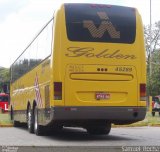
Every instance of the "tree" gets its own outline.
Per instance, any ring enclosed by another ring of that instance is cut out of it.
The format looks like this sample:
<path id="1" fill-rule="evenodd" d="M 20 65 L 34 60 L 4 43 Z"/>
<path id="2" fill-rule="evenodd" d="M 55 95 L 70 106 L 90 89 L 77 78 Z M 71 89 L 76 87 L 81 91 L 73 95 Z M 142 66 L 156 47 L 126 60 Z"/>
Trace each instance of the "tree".
<path id="1" fill-rule="evenodd" d="M 151 85 L 150 88 L 151 92 L 150 92 L 152 96 L 159 95 L 160 93 L 160 49 L 155 49 L 151 56 L 152 56 L 152 68 L 151 79 L 150 83 L 151 81 Z"/>
<path id="2" fill-rule="evenodd" d="M 28 72 L 36 66 L 43 60 L 39 59 L 33 59 L 27 60 L 29 59 L 25 59 L 23 60 L 16 60 L 18 61 L 14 63 L 11 68 L 12 81 L 14 81 L 21 77 L 22 76 L 26 73 Z"/>
<path id="3" fill-rule="evenodd" d="M 150 27 L 149 25 L 144 27 L 144 31 L 145 41 L 146 48 L 147 66 L 147 94 L 150 95 L 155 95 L 160 94 L 160 60 L 159 62 L 160 56 L 160 21 L 151 26 L 153 27 L 150 34 Z M 150 63 L 152 68 L 151 70 L 150 68 Z M 151 50 L 150 43 L 152 47 L 152 49 Z M 151 33 L 151 38 L 150 36 Z"/>
<path id="4" fill-rule="evenodd" d="M 10 78 L 9 69 L 7 68 L 2 68 L 1 66 L 0 71 L 0 92 L 9 91 L 5 89 L 7 88 L 8 86 L 9 88 L 9 84 Z"/>

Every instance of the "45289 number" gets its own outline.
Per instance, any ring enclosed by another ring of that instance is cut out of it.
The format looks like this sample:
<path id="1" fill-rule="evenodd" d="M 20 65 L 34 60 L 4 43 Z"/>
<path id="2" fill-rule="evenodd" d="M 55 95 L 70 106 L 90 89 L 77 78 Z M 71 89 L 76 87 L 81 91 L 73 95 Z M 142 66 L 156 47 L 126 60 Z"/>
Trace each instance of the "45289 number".
<path id="1" fill-rule="evenodd" d="M 132 72 L 134 70 L 130 67 L 117 67 L 116 66 L 115 71 L 122 72 Z"/>

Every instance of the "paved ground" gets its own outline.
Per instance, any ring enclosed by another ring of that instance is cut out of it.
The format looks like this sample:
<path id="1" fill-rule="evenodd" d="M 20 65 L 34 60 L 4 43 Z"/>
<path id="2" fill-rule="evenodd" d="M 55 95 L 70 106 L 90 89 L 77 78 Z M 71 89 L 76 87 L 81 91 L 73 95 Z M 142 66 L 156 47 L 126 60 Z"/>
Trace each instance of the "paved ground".
<path id="1" fill-rule="evenodd" d="M 75 151 L 75 149 L 78 151 L 83 151 L 88 149 L 84 147 L 90 147 L 91 152 L 98 151 L 102 151 L 106 149 L 104 147 L 110 146 L 112 147 L 119 146 L 121 151 L 125 151 L 125 146 L 138 146 L 137 148 L 140 146 L 160 146 L 160 127 L 135 127 L 117 128 L 113 128 L 108 136 L 92 136 L 88 134 L 87 133 L 84 129 L 76 128 L 78 129 L 72 128 L 66 128 L 61 132 L 59 133 L 46 136 L 37 136 L 33 134 L 29 134 L 26 128 L 16 128 L 10 127 L 12 128 L 0 128 L 0 145 L 3 146 L 7 145 L 8 146 L 42 146 L 39 151 L 43 149 L 43 146 L 48 147 L 52 146 L 51 147 L 55 149 L 55 151 L 59 151 L 54 147 L 60 148 L 64 148 L 66 152 L 68 147 L 72 147 L 72 150 Z M 78 146 L 79 148 L 75 148 L 75 146 Z M 159 150 L 160 152 L 160 147 Z M 49 151 L 48 149 L 47 152 Z"/>

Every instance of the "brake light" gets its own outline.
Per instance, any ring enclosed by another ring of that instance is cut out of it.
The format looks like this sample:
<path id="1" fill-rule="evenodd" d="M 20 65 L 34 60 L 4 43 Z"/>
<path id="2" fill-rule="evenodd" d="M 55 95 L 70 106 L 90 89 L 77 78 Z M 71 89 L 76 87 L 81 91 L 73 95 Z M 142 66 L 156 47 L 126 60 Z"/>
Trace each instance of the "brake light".
<path id="1" fill-rule="evenodd" d="M 111 5 L 98 4 L 91 4 L 91 7 L 94 8 L 111 8 Z"/>
<path id="2" fill-rule="evenodd" d="M 62 82 L 54 82 L 54 100 L 62 100 Z"/>
<path id="3" fill-rule="evenodd" d="M 140 84 L 140 100 L 142 101 L 146 101 L 146 84 Z"/>

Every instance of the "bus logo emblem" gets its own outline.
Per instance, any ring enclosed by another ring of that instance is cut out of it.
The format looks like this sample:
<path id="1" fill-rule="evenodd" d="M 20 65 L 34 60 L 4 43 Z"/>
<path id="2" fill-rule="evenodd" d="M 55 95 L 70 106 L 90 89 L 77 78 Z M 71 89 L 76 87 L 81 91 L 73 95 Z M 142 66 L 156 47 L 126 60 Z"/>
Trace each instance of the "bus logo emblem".
<path id="1" fill-rule="evenodd" d="M 91 20 L 84 20 L 83 23 L 83 27 L 88 29 L 90 33 L 93 38 L 102 38 L 105 32 L 108 31 L 109 35 L 112 39 L 119 39 L 120 37 L 120 31 L 117 31 L 116 29 L 113 25 L 111 21 L 110 21 L 108 16 L 106 12 L 97 12 L 97 14 L 101 20 L 102 20 L 100 25 L 98 26 L 100 27 L 96 27 L 93 21 Z"/>

